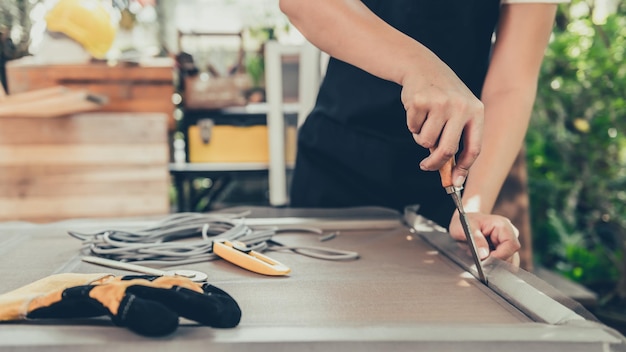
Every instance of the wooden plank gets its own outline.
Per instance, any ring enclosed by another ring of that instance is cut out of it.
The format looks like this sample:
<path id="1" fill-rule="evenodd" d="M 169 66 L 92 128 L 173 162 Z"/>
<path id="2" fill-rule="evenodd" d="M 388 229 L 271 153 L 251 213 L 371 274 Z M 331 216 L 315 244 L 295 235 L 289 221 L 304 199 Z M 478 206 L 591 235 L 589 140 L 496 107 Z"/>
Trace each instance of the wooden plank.
<path id="1" fill-rule="evenodd" d="M 174 107 L 171 101 L 171 95 L 166 98 L 159 100 L 144 99 L 122 100 L 115 100 L 108 104 L 103 105 L 100 111 L 107 112 L 147 112 L 145 111 L 154 112 L 160 112 L 168 114 L 170 117 L 168 120 L 168 125 L 170 130 L 175 122 L 173 115 Z"/>
<path id="2" fill-rule="evenodd" d="M 47 118 L 55 118 L 88 111 L 94 111 L 100 109 L 107 99 L 103 96 L 97 96 L 83 90 L 71 90 L 57 96 L 51 96 L 30 101 L 5 102 L 0 107 L 0 118 Z"/>
<path id="3" fill-rule="evenodd" d="M 90 196 L 96 199 L 101 196 L 105 196 L 117 194 L 132 195 L 140 195 L 153 193 L 158 194 L 167 194 L 168 183 L 166 178 L 163 179 L 154 181 L 142 181 L 106 182 L 82 182 L 74 184 L 67 184 L 41 183 L 37 182 L 31 183 L 24 182 L 13 186 L 5 184 L 0 185 L 0 195 L 8 200 L 19 201 L 25 199 L 33 199 L 43 197 L 56 198 L 63 201 L 66 197 L 79 196 Z"/>
<path id="4" fill-rule="evenodd" d="M 168 114 L 168 130 L 173 131 L 176 125 L 173 114 L 175 108 L 171 98 L 174 92 L 174 65 L 171 59 L 162 60 L 158 59 L 148 60 L 144 65 L 120 64 L 112 67 L 105 63 L 69 64 L 40 64 L 35 62 L 30 58 L 26 57 L 18 60 L 13 60 L 6 65 L 6 76 L 10 94 L 26 92 L 61 85 L 76 89 L 86 89 L 95 94 L 103 94 L 109 98 L 108 104 L 98 111 L 130 112 L 160 112 Z"/>
<path id="5" fill-rule="evenodd" d="M 169 152 L 167 133 L 167 115 L 160 113 L 88 113 L 48 119 L 14 118 L 10 117 L 0 120 L 0 220 L 51 221 L 80 217 L 110 217 L 152 215 L 169 213 L 169 196 L 170 178 L 168 170 Z"/>
<path id="6" fill-rule="evenodd" d="M 9 61 L 6 66 L 7 76 L 7 82 L 9 82 L 9 94 L 48 87 L 51 81 L 69 80 L 78 81 L 100 80 L 113 81 L 127 81 L 168 82 L 173 85 L 174 71 L 174 65 L 172 60 L 160 60 L 144 65 L 128 65 L 122 64 L 111 66 L 106 63 L 64 64 L 39 64 L 30 57 L 26 57 L 21 59 Z"/>
<path id="7" fill-rule="evenodd" d="M 60 80 L 60 83 L 69 88 L 74 89 L 85 89 L 95 94 L 101 94 L 105 95 L 112 101 L 118 100 L 141 99 L 156 101 L 164 99 L 170 106 L 174 104 L 171 101 L 171 97 L 174 92 L 174 88 L 171 83 L 159 82 L 154 83 L 150 82 L 125 80 L 123 81 L 80 81 Z"/>
<path id="8" fill-rule="evenodd" d="M 120 165 L 113 167 L 109 165 L 47 165 L 35 164 L 37 165 L 15 166 L 4 167 L 0 169 L 0 183 L 9 184 L 25 183 L 34 184 L 35 182 L 43 185 L 87 183 L 91 182 L 95 183 L 99 182 L 152 181 L 164 179 L 168 179 L 169 175 L 168 168 L 161 164 L 140 166 L 136 165 Z"/>
<path id="9" fill-rule="evenodd" d="M 164 114 L 152 113 L 84 113 L 59 118 L 49 119 L 8 118 L 0 119 L 0 145 L 16 145 L 75 144 L 79 145 L 92 144 L 138 144 L 167 143 L 167 127 L 165 122 L 167 118 Z"/>
<path id="10" fill-rule="evenodd" d="M 118 193 L 131 194 L 139 194 L 154 191 L 167 192 L 169 185 L 169 172 L 162 166 L 138 167 L 134 166 L 118 167 L 98 166 L 100 167 L 69 167 L 67 171 L 60 167 L 47 168 L 43 167 L 17 167 L 3 168 L 0 172 L 0 197 L 13 198 L 24 198 L 46 196 L 56 196 L 60 198 L 73 195 L 106 195 Z"/>
<path id="11" fill-rule="evenodd" d="M 25 92 L 18 94 L 13 94 L 9 96 L 6 96 L 5 102 L 13 102 L 11 103 L 20 102 L 26 102 L 57 96 L 61 94 L 67 93 L 70 89 L 66 87 L 62 86 L 52 86 L 52 87 Z"/>
<path id="12" fill-rule="evenodd" d="M 62 198 L 56 197 L 37 197 L 21 199 L 9 198 L 0 198 L 0 220 L 58 219 L 90 217 L 116 217 L 159 214 L 167 214 L 169 210 L 168 199 L 162 190 L 154 190 L 143 194 L 127 194 L 119 193 L 97 196 L 85 195 L 67 196 Z"/>
<path id="13" fill-rule="evenodd" d="M 20 146 L 8 145 L 0 145 L 0 166 L 31 165 L 94 165 L 107 164 L 112 166 L 117 165 L 141 165 L 160 164 L 167 165 L 169 158 L 167 145 L 153 143 L 140 145 L 128 144 L 106 145 L 56 145 L 50 144 L 33 146 L 29 145 Z"/>

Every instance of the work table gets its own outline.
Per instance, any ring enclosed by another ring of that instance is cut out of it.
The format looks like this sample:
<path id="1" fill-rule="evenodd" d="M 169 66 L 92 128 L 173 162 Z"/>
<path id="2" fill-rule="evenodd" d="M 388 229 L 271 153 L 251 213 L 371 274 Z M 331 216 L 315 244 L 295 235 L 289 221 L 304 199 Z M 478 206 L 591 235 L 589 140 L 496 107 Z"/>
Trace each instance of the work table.
<path id="1" fill-rule="evenodd" d="M 223 260 L 192 264 L 184 267 L 207 272 L 210 283 L 229 293 L 241 306 L 242 316 L 240 325 L 232 329 L 215 329 L 184 322 L 173 335 L 156 339 L 146 338 L 114 325 L 106 318 L 77 321 L 49 322 L 37 321 L 0 324 L 0 349 L 14 351 L 54 351 L 101 350 L 164 351 L 204 349 L 213 351 L 344 350 L 378 351 L 389 350 L 485 351 L 493 349 L 511 351 L 591 351 L 624 350 L 624 337 L 598 322 L 583 309 L 531 274 L 497 260 L 489 260 L 485 262 L 489 285 L 484 285 L 471 275 L 471 256 L 446 233 L 418 215 L 406 217 L 389 210 L 374 208 L 315 210 L 259 208 L 251 207 L 250 221 L 281 226 L 316 226 L 325 231 L 340 231 L 334 239 L 320 243 L 314 234 L 282 232 L 274 237 L 284 245 L 316 245 L 359 252 L 359 259 L 347 261 L 320 260 L 286 251 L 268 251 L 263 253 L 291 267 L 291 274 L 283 277 L 263 276 L 243 269 Z M 82 262 L 81 242 L 67 235 L 68 230 L 97 231 L 109 227 L 142 227 L 155 221 L 159 217 L 118 219 L 72 220 L 40 225 L 22 222 L 0 223 L 0 294 L 52 274 L 65 272 L 129 274 L 121 270 L 109 269 Z"/>

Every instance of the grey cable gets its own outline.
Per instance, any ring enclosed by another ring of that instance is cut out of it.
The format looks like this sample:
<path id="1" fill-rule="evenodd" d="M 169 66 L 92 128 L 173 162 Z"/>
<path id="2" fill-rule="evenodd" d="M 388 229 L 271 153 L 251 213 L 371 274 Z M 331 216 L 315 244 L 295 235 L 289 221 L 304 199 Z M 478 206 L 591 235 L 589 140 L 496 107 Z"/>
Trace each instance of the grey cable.
<path id="1" fill-rule="evenodd" d="M 353 260 L 358 258 L 358 253 L 354 252 L 323 247 L 305 246 L 285 247 L 272 240 L 275 235 L 286 232 L 300 232 L 313 233 L 320 236 L 320 242 L 335 237 L 335 233 L 325 235 L 321 229 L 310 227 L 277 228 L 273 227 L 265 227 L 253 228 L 245 224 L 246 213 L 234 214 L 177 213 L 168 216 L 154 225 L 132 231 L 128 230 L 114 229 L 105 230 L 90 234 L 68 231 L 69 235 L 82 241 L 84 250 L 88 251 L 93 255 L 110 259 L 138 264 L 163 265 L 182 265 L 214 260 L 218 258 L 213 252 L 213 240 L 223 240 L 243 242 L 248 249 L 260 252 L 266 250 L 290 250 L 296 253 L 319 259 L 332 260 Z M 193 236 L 201 239 L 192 240 Z M 271 243 L 279 247 L 271 247 Z"/>

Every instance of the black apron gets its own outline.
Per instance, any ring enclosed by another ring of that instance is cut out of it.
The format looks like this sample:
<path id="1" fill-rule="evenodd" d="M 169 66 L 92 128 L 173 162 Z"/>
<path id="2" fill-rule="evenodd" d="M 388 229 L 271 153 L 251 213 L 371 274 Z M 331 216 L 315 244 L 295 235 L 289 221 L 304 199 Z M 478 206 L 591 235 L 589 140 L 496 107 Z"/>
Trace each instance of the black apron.
<path id="1" fill-rule="evenodd" d="M 419 162 L 428 155 L 428 151 L 416 144 L 406 126 L 406 113 L 400 98 L 402 88 L 395 83 L 378 78 L 342 61 L 331 58 L 313 110 L 299 131 L 297 159 L 291 186 L 290 207 L 327 207 L 382 206 L 400 210 L 411 204 L 420 204 L 420 213 L 444 226 L 448 225 L 454 205 L 441 186 L 439 173 L 420 171 Z M 389 24 L 425 45 L 449 65 L 478 98 L 487 69 L 492 36 L 499 14 L 500 0 L 364 0 L 364 4 Z M 370 55 L 377 55 L 374 49 Z"/>

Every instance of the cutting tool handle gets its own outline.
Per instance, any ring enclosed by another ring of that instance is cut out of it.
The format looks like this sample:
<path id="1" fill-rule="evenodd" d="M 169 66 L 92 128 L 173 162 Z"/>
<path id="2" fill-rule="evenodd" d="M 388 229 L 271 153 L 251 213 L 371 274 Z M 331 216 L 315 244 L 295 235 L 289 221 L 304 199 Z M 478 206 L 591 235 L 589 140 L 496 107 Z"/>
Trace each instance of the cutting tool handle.
<path id="1" fill-rule="evenodd" d="M 282 276 L 290 273 L 290 268 L 279 262 L 253 250 L 249 250 L 245 249 L 246 245 L 238 241 L 218 240 L 213 242 L 213 252 L 223 259 L 248 270 L 264 275 L 275 276 Z"/>
<path id="2" fill-rule="evenodd" d="M 454 156 L 449 159 L 448 160 L 439 170 L 442 186 L 446 189 L 453 187 L 452 176 L 452 171 L 453 169 L 456 164 Z M 434 150 L 434 148 L 430 148 L 430 149 L 431 154 Z"/>
<path id="3" fill-rule="evenodd" d="M 439 170 L 442 186 L 445 188 L 453 187 L 452 176 L 452 169 L 454 168 L 455 164 L 455 157 L 451 157 Z"/>

